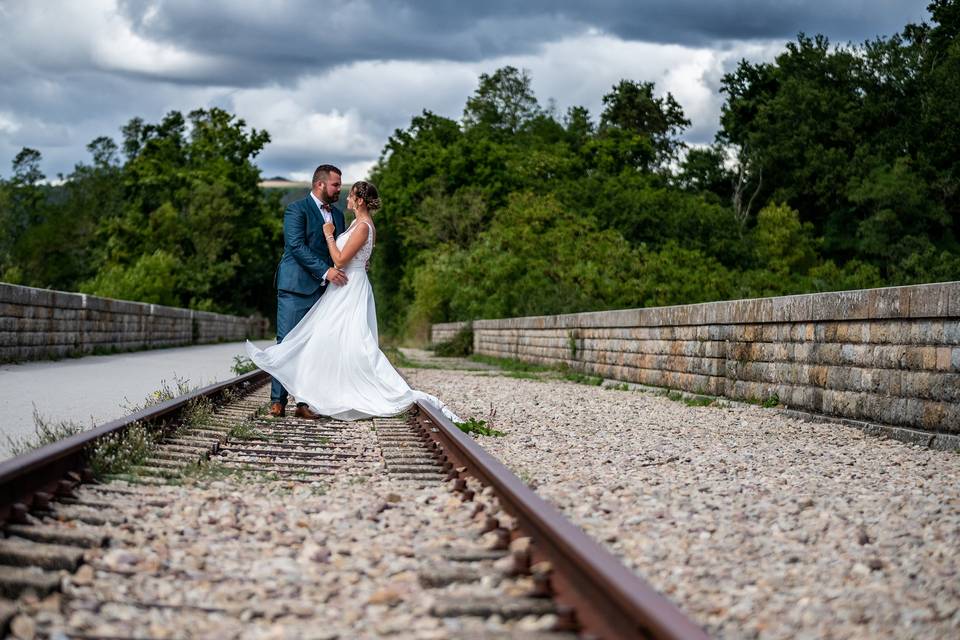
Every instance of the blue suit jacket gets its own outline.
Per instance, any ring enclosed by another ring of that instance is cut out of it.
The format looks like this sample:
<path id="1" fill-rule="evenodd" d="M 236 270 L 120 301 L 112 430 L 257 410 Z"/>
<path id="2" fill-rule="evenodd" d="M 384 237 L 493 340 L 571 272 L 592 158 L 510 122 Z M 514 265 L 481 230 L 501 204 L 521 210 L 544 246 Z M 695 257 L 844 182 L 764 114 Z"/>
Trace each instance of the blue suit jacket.
<path id="1" fill-rule="evenodd" d="M 323 278 L 327 270 L 333 266 L 322 228 L 324 223 L 323 216 L 310 194 L 304 198 L 289 204 L 284 212 L 284 231 L 285 249 L 277 269 L 275 280 L 277 289 L 304 295 L 311 295 L 324 285 Z M 343 213 L 335 207 L 331 207 L 333 220 L 335 227 L 335 237 L 344 231 L 345 221 Z"/>

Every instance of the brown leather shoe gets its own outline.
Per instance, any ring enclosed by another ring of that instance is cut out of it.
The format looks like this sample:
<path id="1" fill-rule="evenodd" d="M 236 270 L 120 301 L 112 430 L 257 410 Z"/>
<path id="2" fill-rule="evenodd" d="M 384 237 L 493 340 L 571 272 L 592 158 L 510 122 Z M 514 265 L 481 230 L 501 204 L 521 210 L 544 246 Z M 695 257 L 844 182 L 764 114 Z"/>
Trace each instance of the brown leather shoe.
<path id="1" fill-rule="evenodd" d="M 299 418 L 310 419 L 318 419 L 320 416 L 320 414 L 312 412 L 306 404 L 298 404 L 295 412 L 295 416 Z"/>
<path id="2" fill-rule="evenodd" d="M 285 406 L 279 402 L 273 402 L 270 407 L 269 414 L 273 417 L 285 417 Z"/>

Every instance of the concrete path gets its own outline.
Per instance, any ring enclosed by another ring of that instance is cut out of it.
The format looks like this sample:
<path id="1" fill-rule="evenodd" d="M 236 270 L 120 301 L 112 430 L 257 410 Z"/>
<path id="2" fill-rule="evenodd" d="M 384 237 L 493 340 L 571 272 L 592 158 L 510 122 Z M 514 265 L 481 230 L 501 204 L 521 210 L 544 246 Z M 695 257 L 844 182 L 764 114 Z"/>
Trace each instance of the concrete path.
<path id="1" fill-rule="evenodd" d="M 234 356 L 244 354 L 243 342 L 164 349 L 83 358 L 0 365 L 0 460 L 10 457 L 8 436 L 17 439 L 34 434 L 34 405 L 45 421 L 70 421 L 88 427 L 127 415 L 126 405 L 141 403 L 150 394 L 160 388 L 163 380 L 176 389 L 176 379 L 184 379 L 192 387 L 202 386 L 233 377 Z M 258 346 L 273 344 L 272 340 L 257 341 Z"/>

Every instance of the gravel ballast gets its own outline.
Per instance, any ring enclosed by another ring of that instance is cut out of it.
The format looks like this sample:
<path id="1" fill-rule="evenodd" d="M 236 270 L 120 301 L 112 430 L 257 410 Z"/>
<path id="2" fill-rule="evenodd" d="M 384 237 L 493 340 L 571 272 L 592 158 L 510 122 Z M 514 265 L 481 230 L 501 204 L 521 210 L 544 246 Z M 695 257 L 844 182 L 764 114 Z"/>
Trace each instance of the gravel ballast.
<path id="1" fill-rule="evenodd" d="M 849 426 L 793 420 L 774 409 L 746 406 L 695 407 L 654 394 L 605 389 L 555 380 L 538 381 L 464 371 L 406 369 L 402 371 L 414 387 L 439 396 L 460 416 L 489 420 L 505 437 L 481 437 L 479 442 L 578 525 L 675 602 L 713 636 L 727 638 L 960 638 L 960 455 L 876 438 Z"/>
<path id="2" fill-rule="evenodd" d="M 500 513 L 497 500 L 474 480 L 466 484 L 476 495 L 467 502 L 442 477 L 421 481 L 391 470 L 384 457 L 386 440 L 399 439 L 389 420 L 342 423 L 359 454 L 321 481 L 272 480 L 250 460 L 245 471 L 223 465 L 237 456 L 218 457 L 169 486 L 116 483 L 80 486 L 75 499 L 98 508 L 84 507 L 112 525 L 93 527 L 110 538 L 109 546 L 82 551 L 85 562 L 73 573 L 61 572 L 62 593 L 25 593 L 14 606 L 18 612 L 11 622 L 13 637 L 29 640 L 36 637 L 271 639 L 415 638 L 425 640 L 480 637 L 514 638 L 552 628 L 558 621 L 551 603 L 525 597 L 536 587 L 531 577 L 507 575 L 514 562 L 504 549 L 494 550 L 500 536 L 484 530 L 484 514 Z M 56 513 L 43 526 L 84 532 L 89 525 L 61 517 L 73 506 L 55 503 Z"/>

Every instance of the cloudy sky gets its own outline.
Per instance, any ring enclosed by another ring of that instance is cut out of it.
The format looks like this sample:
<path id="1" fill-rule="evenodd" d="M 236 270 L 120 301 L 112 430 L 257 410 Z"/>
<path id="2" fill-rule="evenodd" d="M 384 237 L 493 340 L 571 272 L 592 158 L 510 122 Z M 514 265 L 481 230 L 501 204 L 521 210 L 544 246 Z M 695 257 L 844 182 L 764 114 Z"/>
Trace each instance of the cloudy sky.
<path id="1" fill-rule="evenodd" d="M 84 146 L 99 134 L 120 140 L 119 128 L 135 115 L 154 123 L 168 111 L 218 106 L 240 115 L 249 125 L 269 131 L 273 140 L 257 160 L 265 175 L 304 179 L 319 162 L 332 162 L 344 168 L 346 181 L 364 177 L 391 133 L 424 109 L 459 119 L 466 98 L 476 89 L 479 74 L 510 64 L 530 71 L 537 96 L 545 106 L 552 98 L 561 114 L 570 105 L 586 105 L 596 117 L 604 94 L 621 78 L 655 82 L 659 92 L 671 91 L 694 124 L 685 136 L 690 143 L 710 143 L 717 128 L 720 104 L 719 81 L 740 59 L 769 60 L 799 31 L 825 34 L 835 42 L 857 41 L 897 32 L 908 22 L 925 21 L 927 0 L 429 0 L 345 0 L 337 2 L 298 0 L 0 0 L 0 176 L 10 176 L 10 162 L 23 145 L 41 150 L 47 176 L 70 172 L 76 163 L 89 160 Z"/>

